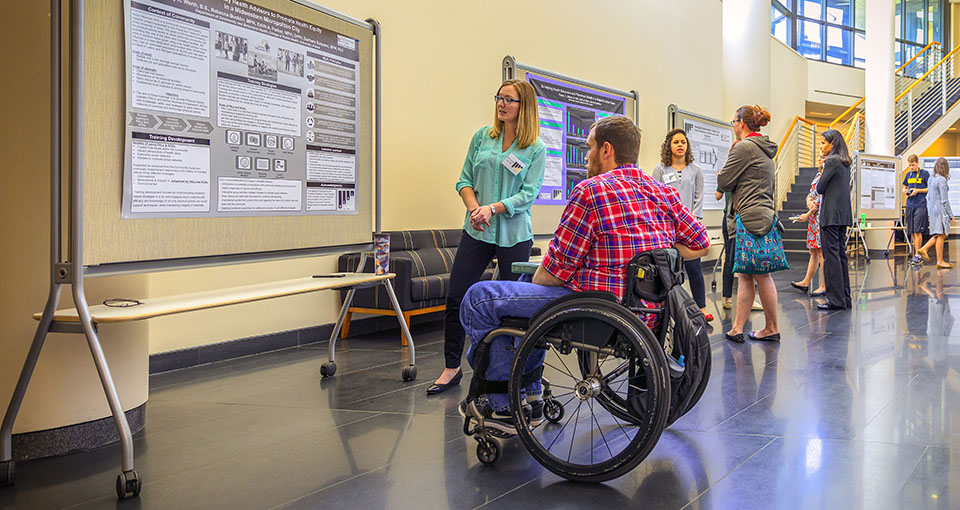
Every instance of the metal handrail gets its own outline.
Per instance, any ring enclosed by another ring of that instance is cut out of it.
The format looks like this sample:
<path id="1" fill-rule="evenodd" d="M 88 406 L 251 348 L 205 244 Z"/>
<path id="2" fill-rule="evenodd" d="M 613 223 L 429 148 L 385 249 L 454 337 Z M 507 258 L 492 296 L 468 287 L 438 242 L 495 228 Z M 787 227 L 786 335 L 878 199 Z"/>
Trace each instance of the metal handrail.
<path id="1" fill-rule="evenodd" d="M 905 96 L 918 84 L 927 77 L 935 70 L 937 69 L 944 63 L 952 56 L 960 50 L 960 45 L 958 45 L 945 56 L 933 67 L 929 70 L 922 76 L 903 92 L 895 98 L 894 103 L 898 102 Z"/>
<path id="2" fill-rule="evenodd" d="M 902 71 L 909 65 L 931 48 L 934 46 L 941 46 L 941 42 L 933 41 L 922 48 L 917 54 L 895 70 L 894 75 Z"/>

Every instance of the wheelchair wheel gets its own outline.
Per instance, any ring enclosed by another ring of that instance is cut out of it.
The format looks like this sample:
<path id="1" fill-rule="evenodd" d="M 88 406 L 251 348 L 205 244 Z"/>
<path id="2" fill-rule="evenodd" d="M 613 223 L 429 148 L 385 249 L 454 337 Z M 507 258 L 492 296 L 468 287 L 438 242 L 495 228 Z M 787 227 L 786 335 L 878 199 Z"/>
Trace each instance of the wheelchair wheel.
<path id="1" fill-rule="evenodd" d="M 566 303 L 539 315 L 519 344 L 510 375 L 509 392 L 518 434 L 525 447 L 541 464 L 552 472 L 569 480 L 580 482 L 601 482 L 621 476 L 634 468 L 649 454 L 661 435 L 669 410 L 669 381 L 663 349 L 647 326 L 638 318 L 620 305 L 605 300 L 585 299 Z M 555 399 L 559 400 L 565 411 L 558 421 L 533 425 L 523 418 L 523 374 L 539 364 L 541 360 Z M 604 405 L 603 395 L 615 395 L 623 407 Z M 622 367 L 627 369 L 603 371 L 607 367 Z M 623 419 L 623 412 L 632 420 Z M 616 371 L 617 378 L 610 377 Z"/>

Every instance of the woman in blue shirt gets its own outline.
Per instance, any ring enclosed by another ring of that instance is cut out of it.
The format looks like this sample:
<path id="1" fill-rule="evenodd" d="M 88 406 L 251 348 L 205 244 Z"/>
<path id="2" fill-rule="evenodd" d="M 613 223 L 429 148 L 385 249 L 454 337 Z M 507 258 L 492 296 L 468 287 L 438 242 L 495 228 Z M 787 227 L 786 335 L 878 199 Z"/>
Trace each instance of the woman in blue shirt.
<path id="1" fill-rule="evenodd" d="M 440 393 L 459 383 L 462 377 L 461 365 L 465 336 L 459 317 L 460 303 L 467 289 L 482 278 L 483 273 L 493 258 L 497 257 L 500 280 L 516 280 L 518 275 L 512 272 L 512 262 L 528 261 L 533 239 L 530 209 L 539 191 L 545 171 L 545 146 L 539 137 L 539 119 L 535 93 L 530 83 L 518 80 L 509 80 L 502 83 L 495 96 L 495 119 L 493 125 L 484 127 L 473 134 L 456 188 L 466 208 L 463 231 L 451 272 L 444 316 L 445 344 L 445 370 L 427 391 L 428 395 Z"/>

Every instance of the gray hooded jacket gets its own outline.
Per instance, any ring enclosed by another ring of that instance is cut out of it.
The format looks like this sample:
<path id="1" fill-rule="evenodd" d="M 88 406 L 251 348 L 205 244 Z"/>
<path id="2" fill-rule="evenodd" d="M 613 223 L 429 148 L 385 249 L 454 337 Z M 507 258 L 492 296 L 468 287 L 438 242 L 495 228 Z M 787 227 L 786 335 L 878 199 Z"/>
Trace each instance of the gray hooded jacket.
<path id="1" fill-rule="evenodd" d="M 735 235 L 735 217 L 738 212 L 747 231 L 754 235 L 761 236 L 766 235 L 772 227 L 775 213 L 774 203 L 775 181 L 775 172 L 773 160 L 778 146 L 766 136 L 745 138 L 733 147 L 723 168 L 718 175 L 718 186 L 722 191 L 733 192 L 733 206 L 726 219 L 728 234 Z"/>

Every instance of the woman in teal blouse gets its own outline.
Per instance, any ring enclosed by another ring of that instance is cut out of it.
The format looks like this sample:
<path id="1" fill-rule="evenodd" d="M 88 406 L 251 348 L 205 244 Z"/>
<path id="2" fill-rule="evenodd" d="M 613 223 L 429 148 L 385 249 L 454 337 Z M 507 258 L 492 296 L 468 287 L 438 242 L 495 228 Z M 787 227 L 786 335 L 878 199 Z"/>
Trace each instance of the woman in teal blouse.
<path id="1" fill-rule="evenodd" d="M 459 317 L 460 303 L 467 289 L 479 280 L 493 258 L 497 257 L 500 280 L 516 280 L 518 275 L 512 273 L 512 262 L 528 260 L 533 241 L 530 209 L 540 189 L 545 169 L 545 145 L 539 138 L 539 119 L 535 93 L 530 83 L 518 80 L 507 80 L 501 85 L 495 96 L 495 119 L 493 125 L 481 128 L 472 137 L 456 188 L 466 208 L 463 230 L 451 272 L 444 316 L 445 342 L 445 370 L 426 393 L 436 394 L 458 384 L 463 376 L 460 367 L 465 337 Z"/>

